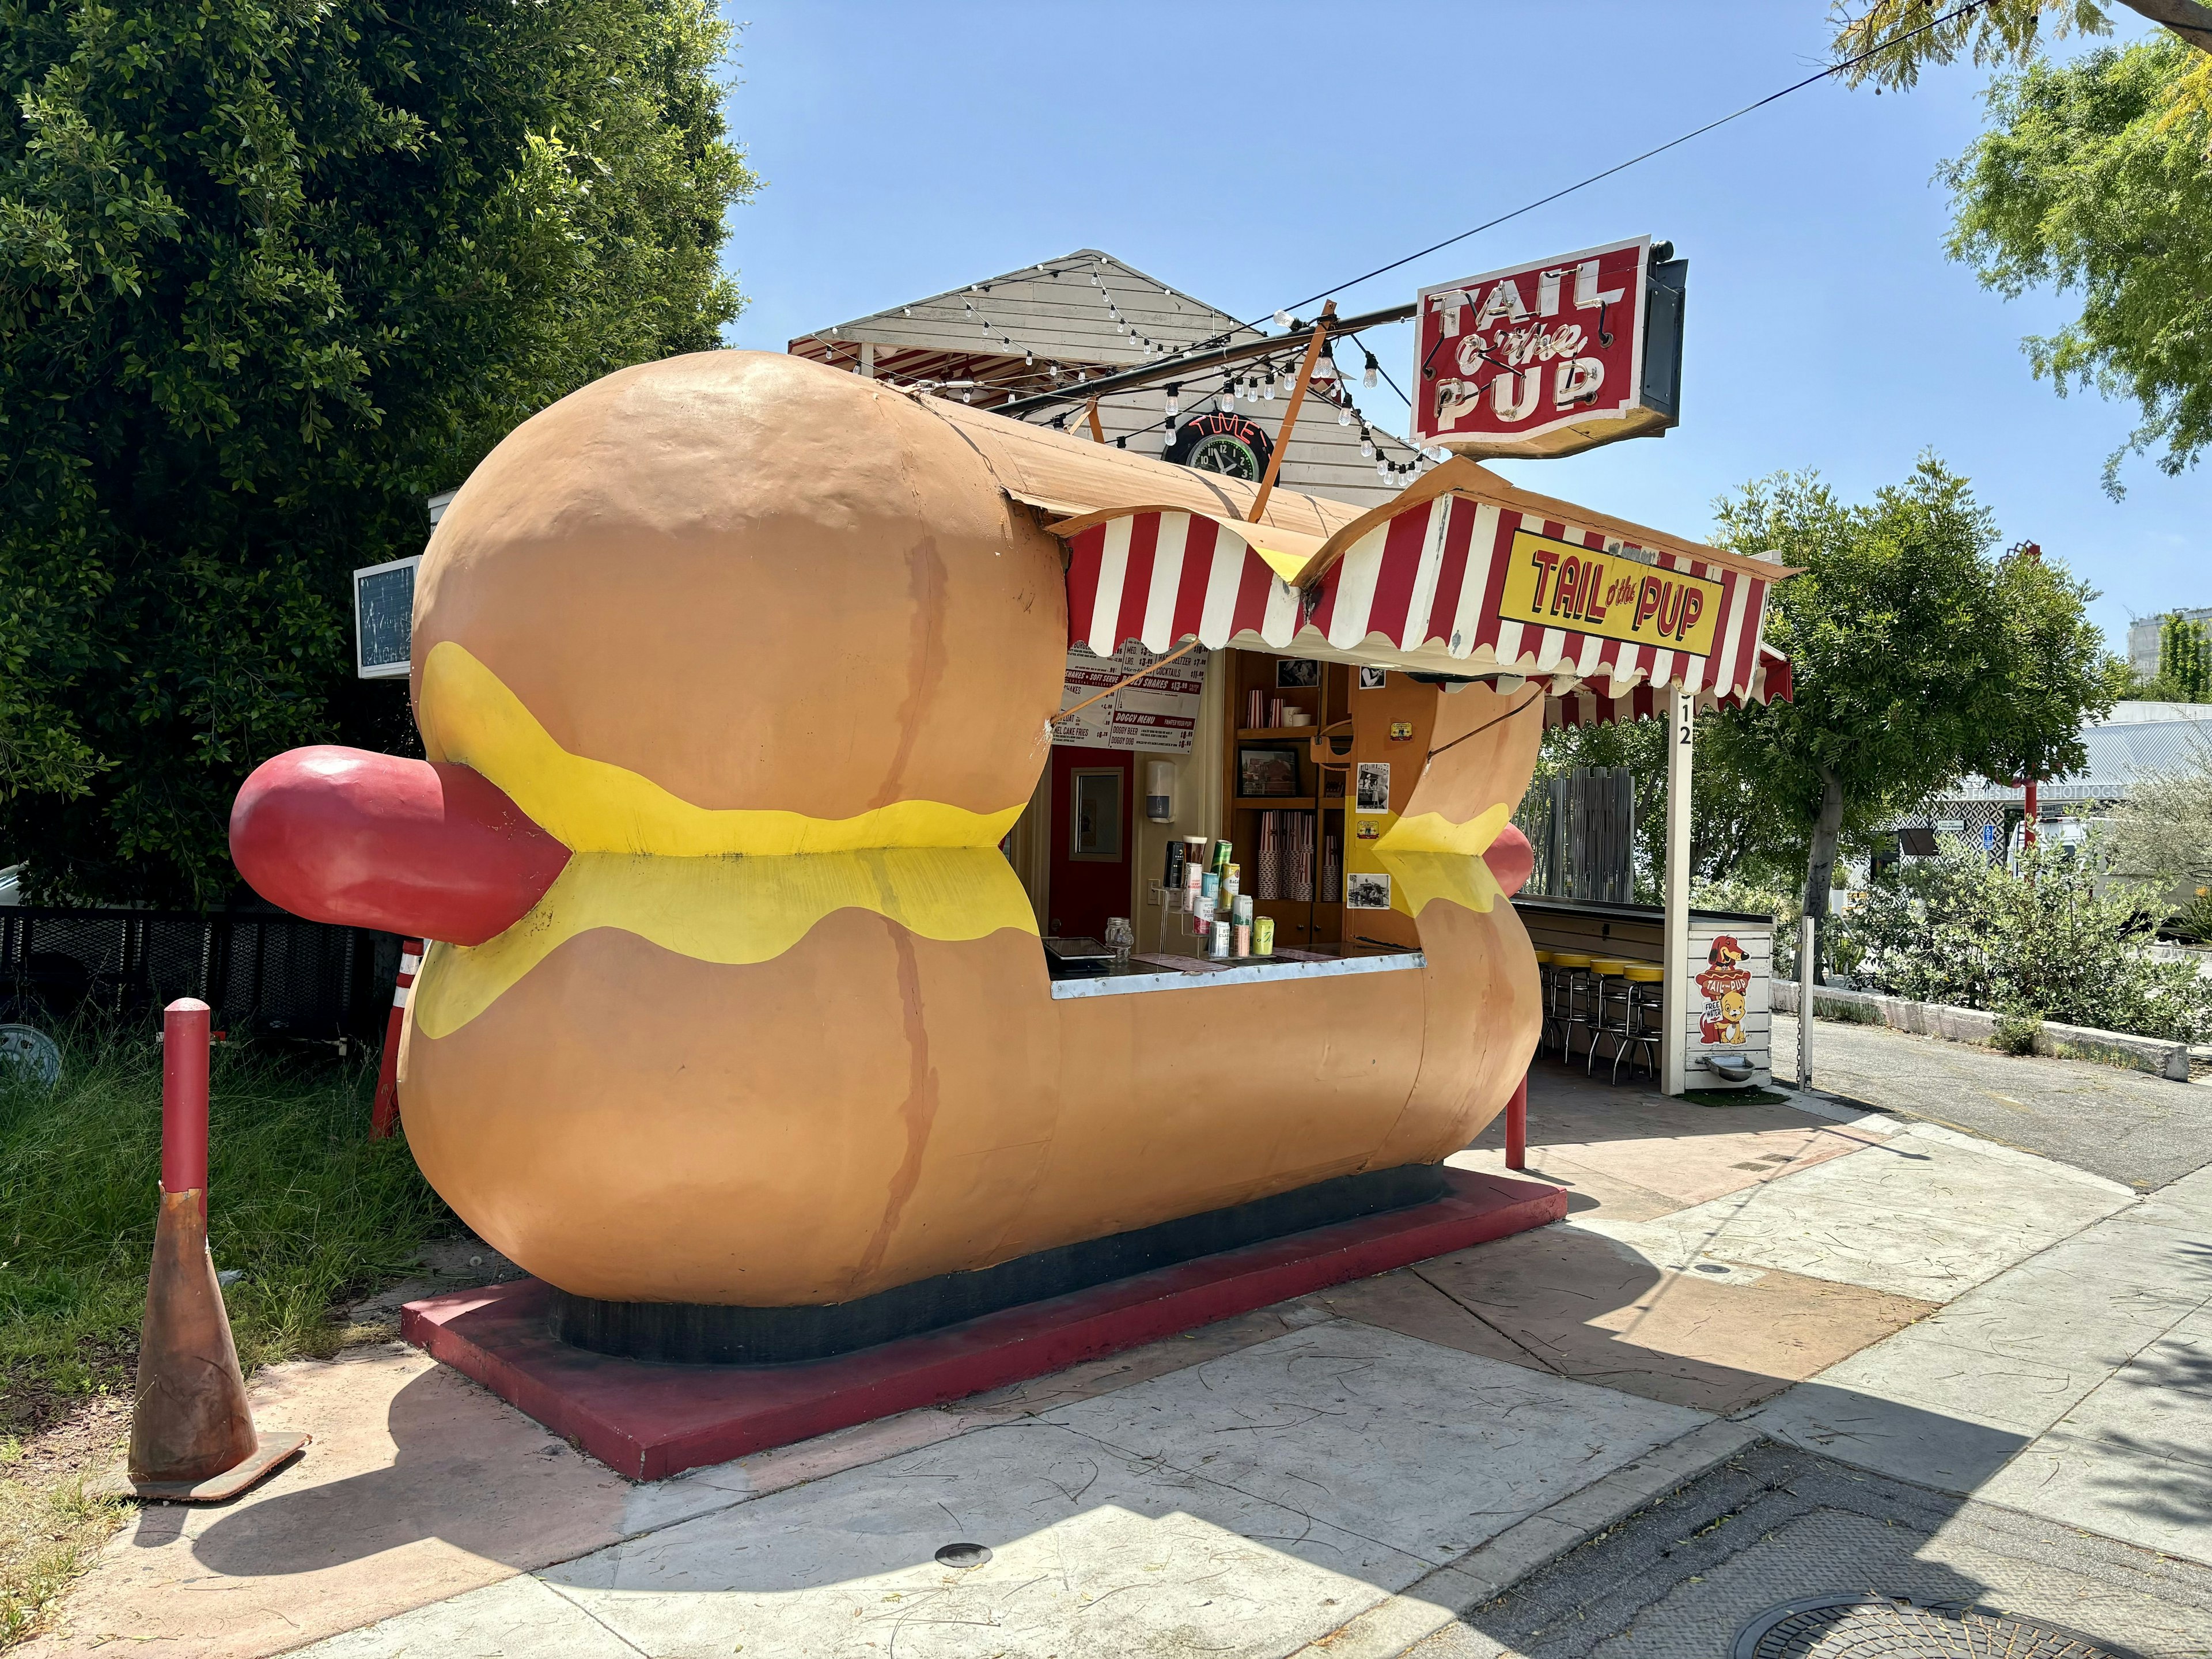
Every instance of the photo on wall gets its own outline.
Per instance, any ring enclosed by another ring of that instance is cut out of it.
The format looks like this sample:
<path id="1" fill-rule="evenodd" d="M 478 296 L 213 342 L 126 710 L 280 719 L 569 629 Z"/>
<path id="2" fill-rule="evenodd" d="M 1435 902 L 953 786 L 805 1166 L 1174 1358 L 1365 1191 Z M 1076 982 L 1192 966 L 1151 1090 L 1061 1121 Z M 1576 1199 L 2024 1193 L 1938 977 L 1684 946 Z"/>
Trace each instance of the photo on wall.
<path id="1" fill-rule="evenodd" d="M 1358 689 L 1363 690 L 1382 690 L 1385 687 L 1387 681 L 1387 670 L 1379 667 L 1362 666 L 1358 669 Z"/>
<path id="2" fill-rule="evenodd" d="M 1275 684 L 1278 689 L 1305 689 L 1317 687 L 1321 682 L 1321 663 L 1315 659 L 1277 659 L 1275 665 Z"/>
<path id="3" fill-rule="evenodd" d="M 1348 908 L 1387 910 L 1391 908 L 1391 877 L 1385 873 L 1352 872 L 1346 878 L 1346 905 Z"/>
<path id="4" fill-rule="evenodd" d="M 1390 763 L 1382 762 L 1359 762 L 1357 768 L 1355 811 L 1364 814 L 1385 814 L 1390 811 Z"/>
<path id="5" fill-rule="evenodd" d="M 1298 751 L 1290 747 L 1245 747 L 1238 751 L 1238 797 L 1243 798 L 1289 798 L 1299 794 Z"/>

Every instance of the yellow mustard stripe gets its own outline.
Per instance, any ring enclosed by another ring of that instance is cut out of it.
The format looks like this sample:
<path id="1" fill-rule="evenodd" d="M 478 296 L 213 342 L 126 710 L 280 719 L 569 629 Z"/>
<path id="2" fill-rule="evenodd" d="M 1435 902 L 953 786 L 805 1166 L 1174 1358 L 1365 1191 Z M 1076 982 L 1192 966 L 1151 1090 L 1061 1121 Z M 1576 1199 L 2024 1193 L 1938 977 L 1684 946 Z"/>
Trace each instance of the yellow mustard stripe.
<path id="1" fill-rule="evenodd" d="M 1498 802 L 1467 823 L 1455 823 L 1434 812 L 1392 819 L 1374 846 L 1377 851 L 1407 853 L 1452 853 L 1480 857 L 1510 819 L 1512 809 L 1510 803 Z"/>
<path id="2" fill-rule="evenodd" d="M 1455 853 L 1395 852 L 1385 848 L 1376 853 L 1377 861 L 1392 877 L 1392 908 L 1417 919 L 1429 904 L 1443 900 L 1476 913 L 1489 914 L 1504 891 L 1486 862 Z"/>
<path id="3" fill-rule="evenodd" d="M 784 858 L 674 859 L 599 854 L 575 855 L 530 914 L 495 939 L 477 947 L 432 945 L 412 994 L 412 1017 L 423 1036 L 437 1039 L 461 1029 L 565 941 L 599 927 L 627 931 L 668 951 L 708 963 L 737 965 L 771 961 L 796 945 L 822 920 L 842 908 L 869 909 L 926 938 L 946 941 L 975 939 L 1009 927 L 1034 935 L 1038 931 L 1027 896 L 1006 860 L 993 848 L 907 848 L 803 855 Z"/>
<path id="4" fill-rule="evenodd" d="M 1251 543 L 1247 545 L 1285 581 L 1291 581 L 1310 561 L 1310 555 L 1295 554 L 1273 550 Z"/>
<path id="5" fill-rule="evenodd" d="M 447 640 L 433 647 L 423 665 L 418 714 L 430 759 L 466 763 L 500 787 L 524 813 L 575 853 L 650 854 L 678 858 L 830 854 L 871 848 L 983 848 L 995 846 L 1018 817 L 1025 802 L 985 814 L 932 800 L 903 800 L 845 819 L 821 819 L 777 809 L 706 809 L 691 805 L 635 771 L 565 750 L 497 676 L 463 647 Z"/>

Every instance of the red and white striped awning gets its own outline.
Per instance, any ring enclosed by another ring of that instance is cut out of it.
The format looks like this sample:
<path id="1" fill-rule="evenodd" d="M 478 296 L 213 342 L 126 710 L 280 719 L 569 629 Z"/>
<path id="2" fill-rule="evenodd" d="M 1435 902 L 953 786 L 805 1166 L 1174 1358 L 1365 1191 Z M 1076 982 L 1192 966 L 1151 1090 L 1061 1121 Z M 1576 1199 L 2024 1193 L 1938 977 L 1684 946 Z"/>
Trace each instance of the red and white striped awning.
<path id="1" fill-rule="evenodd" d="M 1070 641 L 1106 656 L 1132 639 L 1158 653 L 1188 641 L 1462 677 L 1551 678 L 1555 696 L 1602 684 L 1608 704 L 1679 684 L 1711 702 L 1765 698 L 1787 679 L 1762 668 L 1760 632 L 1770 578 L 1752 573 L 1753 562 L 1641 546 L 1608 531 L 1453 491 L 1354 522 L 1316 555 L 1321 574 L 1298 587 L 1252 545 L 1254 528 L 1180 510 L 1134 510 L 1066 521 Z"/>

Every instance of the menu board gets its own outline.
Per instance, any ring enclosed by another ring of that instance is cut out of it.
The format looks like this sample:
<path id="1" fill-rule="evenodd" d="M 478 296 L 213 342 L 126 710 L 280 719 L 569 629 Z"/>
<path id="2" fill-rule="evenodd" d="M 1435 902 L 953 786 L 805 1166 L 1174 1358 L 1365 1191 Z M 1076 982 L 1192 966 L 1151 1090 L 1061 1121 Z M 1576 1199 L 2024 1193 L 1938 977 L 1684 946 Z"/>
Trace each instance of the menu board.
<path id="1" fill-rule="evenodd" d="M 1053 744 L 1177 753 L 1192 751 L 1209 653 L 1201 647 L 1164 665 L 1053 726 Z M 1079 646 L 1068 651 L 1062 707 L 1072 707 L 1160 661 L 1161 656 L 1131 641 L 1112 657 L 1100 657 Z"/>

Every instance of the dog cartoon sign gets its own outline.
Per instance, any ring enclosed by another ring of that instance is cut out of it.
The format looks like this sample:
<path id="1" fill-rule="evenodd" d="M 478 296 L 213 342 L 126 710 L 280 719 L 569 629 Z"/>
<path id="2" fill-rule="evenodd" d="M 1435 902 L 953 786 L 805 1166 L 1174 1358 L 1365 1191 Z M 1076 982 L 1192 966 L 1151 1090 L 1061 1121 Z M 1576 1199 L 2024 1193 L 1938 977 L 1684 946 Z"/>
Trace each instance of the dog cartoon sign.
<path id="1" fill-rule="evenodd" d="M 1702 1044 L 1745 1045 L 1746 996 L 1753 975 L 1742 965 L 1747 953 L 1735 937 L 1724 933 L 1714 938 L 1708 952 L 1709 966 L 1694 979 L 1705 1000 L 1699 1022 L 1699 1035 Z"/>

